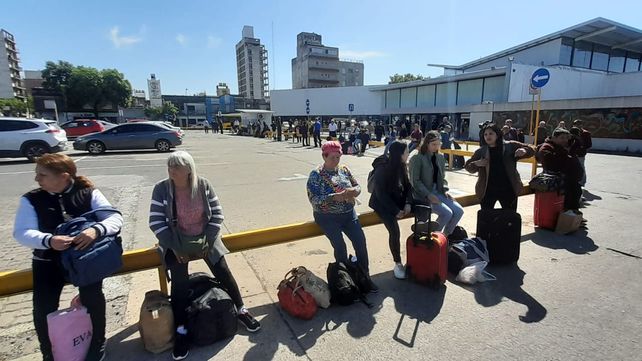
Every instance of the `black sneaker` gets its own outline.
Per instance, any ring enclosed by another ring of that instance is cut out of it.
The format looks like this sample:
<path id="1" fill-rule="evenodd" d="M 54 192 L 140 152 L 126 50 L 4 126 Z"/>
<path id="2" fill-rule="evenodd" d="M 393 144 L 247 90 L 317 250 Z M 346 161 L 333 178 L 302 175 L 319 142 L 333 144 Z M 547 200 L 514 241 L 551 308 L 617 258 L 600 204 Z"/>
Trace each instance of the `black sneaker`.
<path id="1" fill-rule="evenodd" d="M 239 312 L 238 317 L 238 318 L 243 324 L 249 332 L 257 332 L 261 327 L 260 323 L 247 311 L 243 311 L 245 312 Z"/>
<path id="2" fill-rule="evenodd" d="M 187 336 L 176 332 L 175 336 L 174 347 L 172 352 L 172 356 L 174 360 L 182 360 L 188 357 L 189 351 L 189 342 Z"/>

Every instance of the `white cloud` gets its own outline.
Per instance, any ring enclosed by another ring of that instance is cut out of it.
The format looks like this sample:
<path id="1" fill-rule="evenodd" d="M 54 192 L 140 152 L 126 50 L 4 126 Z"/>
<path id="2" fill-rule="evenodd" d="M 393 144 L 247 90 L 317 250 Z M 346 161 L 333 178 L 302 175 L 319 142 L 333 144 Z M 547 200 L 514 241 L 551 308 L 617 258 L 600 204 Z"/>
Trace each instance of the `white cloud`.
<path id="1" fill-rule="evenodd" d="M 132 35 L 128 36 L 121 36 L 119 33 L 119 26 L 115 26 L 110 29 L 109 35 L 114 47 L 119 48 L 132 45 L 142 41 L 142 36 L 136 36 Z"/>
<path id="2" fill-rule="evenodd" d="M 346 50 L 340 49 L 340 54 L 341 58 L 359 59 L 360 60 L 372 58 L 384 57 L 388 55 L 384 53 L 379 51 L 364 51 Z"/>
<path id="3" fill-rule="evenodd" d="M 207 44 L 208 48 L 217 48 L 221 45 L 222 41 L 222 39 L 216 36 L 210 35 L 209 35 L 207 40 Z"/>
<path id="4" fill-rule="evenodd" d="M 186 44 L 188 39 L 187 38 L 185 35 L 179 33 L 179 34 L 176 35 L 176 40 L 180 45 L 184 45 Z"/>

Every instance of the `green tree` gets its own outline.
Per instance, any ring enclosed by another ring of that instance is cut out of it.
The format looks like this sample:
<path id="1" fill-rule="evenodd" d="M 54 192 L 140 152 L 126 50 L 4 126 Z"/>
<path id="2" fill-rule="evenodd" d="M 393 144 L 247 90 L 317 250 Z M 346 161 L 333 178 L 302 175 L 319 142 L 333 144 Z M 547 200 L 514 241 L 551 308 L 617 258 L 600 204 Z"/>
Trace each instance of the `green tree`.
<path id="1" fill-rule="evenodd" d="M 75 67 L 70 63 L 65 61 L 59 60 L 57 64 L 51 61 L 47 61 L 45 68 L 42 72 L 43 84 L 43 88 L 61 93 L 65 104 L 65 109 L 67 103 L 66 92 L 72 73 Z"/>
<path id="2" fill-rule="evenodd" d="M 162 107 L 149 107 L 145 108 L 144 112 L 146 116 L 153 120 L 161 120 L 174 119 L 179 110 L 175 106 L 172 102 L 166 101 L 168 102 L 164 102 Z"/>
<path id="3" fill-rule="evenodd" d="M 129 106 L 131 101 L 132 87 L 128 80 L 125 79 L 123 74 L 114 69 L 103 69 L 100 73 L 102 80 L 102 102 L 105 104 L 111 104 L 115 106 L 120 106 L 125 107 Z"/>
<path id="4" fill-rule="evenodd" d="M 73 69 L 66 88 L 67 101 L 70 107 L 78 109 L 84 108 L 88 105 L 92 110 L 98 118 L 98 112 L 103 102 L 103 84 L 100 72 L 96 68 L 79 66 Z"/>
<path id="5" fill-rule="evenodd" d="M 395 73 L 394 75 L 389 77 L 390 79 L 389 84 L 393 84 L 407 82 L 417 80 L 423 80 L 424 78 L 423 76 L 419 74 L 415 75 L 408 73 L 404 75 L 399 74 Z"/>
<path id="6" fill-rule="evenodd" d="M 0 99 L 0 112 L 6 116 L 21 116 L 26 115 L 28 108 L 27 103 L 21 100 L 14 98 L 9 98 L 5 99 Z"/>

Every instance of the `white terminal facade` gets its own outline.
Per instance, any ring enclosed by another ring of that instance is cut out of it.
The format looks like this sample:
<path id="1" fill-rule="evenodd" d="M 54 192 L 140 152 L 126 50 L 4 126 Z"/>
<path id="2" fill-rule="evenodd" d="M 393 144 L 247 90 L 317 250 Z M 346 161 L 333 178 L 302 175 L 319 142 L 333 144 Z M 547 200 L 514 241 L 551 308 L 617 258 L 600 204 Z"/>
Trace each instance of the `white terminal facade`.
<path id="1" fill-rule="evenodd" d="M 538 68 L 546 68 L 550 74 L 549 82 L 542 88 L 540 120 L 545 122 L 551 130 L 562 120 L 569 124 L 575 119 L 583 119 L 585 128 L 593 132 L 595 149 L 642 151 L 642 30 L 602 18 L 597 18 L 459 66 L 436 65 L 444 68 L 444 75 L 440 77 L 397 84 L 320 89 L 275 90 L 271 92 L 271 107 L 275 116 L 287 119 L 310 116 L 333 117 L 355 117 L 393 123 L 396 118 L 422 120 L 430 124 L 447 115 L 455 126 L 455 134 L 461 138 L 478 139 L 478 124 L 487 119 L 500 123 L 511 117 L 515 126 L 529 133 L 533 94 L 529 93 L 532 75 Z"/>

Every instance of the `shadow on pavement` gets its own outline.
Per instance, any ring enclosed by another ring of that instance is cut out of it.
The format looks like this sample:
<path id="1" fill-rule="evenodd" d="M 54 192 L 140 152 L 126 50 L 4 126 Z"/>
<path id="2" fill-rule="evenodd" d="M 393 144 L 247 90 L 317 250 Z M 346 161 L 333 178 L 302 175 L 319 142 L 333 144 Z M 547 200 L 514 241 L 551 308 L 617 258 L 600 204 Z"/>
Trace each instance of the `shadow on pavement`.
<path id="1" fill-rule="evenodd" d="M 370 294 L 367 299 L 374 307 L 369 308 L 361 302 L 348 306 L 332 306 L 327 309 L 319 309 L 312 320 L 303 320 L 292 317 L 284 311 L 276 304 L 270 304 L 257 307 L 250 310 L 254 315 L 266 315 L 261 320 L 262 330 L 277 330 L 282 329 L 283 324 L 287 325 L 288 331 L 271 332 L 261 331 L 255 334 L 248 334 L 250 342 L 256 344 L 244 355 L 244 360 L 250 361 L 259 360 L 269 360 L 274 358 L 280 344 L 286 345 L 292 353 L 298 356 L 304 355 L 308 349 L 312 348 L 324 333 L 335 331 L 344 324 L 349 335 L 355 338 L 365 337 L 371 333 L 376 322 L 373 315 L 382 307 L 383 298 L 381 294 L 377 295 Z"/>
<path id="2" fill-rule="evenodd" d="M 429 324 L 440 312 L 443 305 L 447 286 L 443 286 L 436 290 L 423 285 L 417 284 L 409 280 L 403 281 L 395 279 L 391 271 L 377 275 L 372 279 L 380 287 L 380 296 L 393 298 L 396 311 L 400 314 L 400 318 L 394 333 L 392 339 L 405 346 L 411 348 L 414 346 L 415 340 L 420 324 L 424 322 Z"/>
<path id="3" fill-rule="evenodd" d="M 588 237 L 588 232 L 585 228 L 568 235 L 561 235 L 554 232 L 543 229 L 536 229 L 536 231 L 522 236 L 521 241 L 523 242 L 529 240 L 540 246 L 552 249 L 565 249 L 572 253 L 580 255 L 595 251 L 599 248 L 594 242 L 592 238 Z"/>
<path id="4" fill-rule="evenodd" d="M 474 293 L 475 299 L 477 303 L 485 307 L 491 307 L 500 303 L 503 297 L 505 297 L 512 301 L 526 306 L 528 309 L 525 315 L 518 316 L 519 320 L 525 323 L 532 323 L 541 321 L 547 316 L 547 309 L 522 288 L 524 281 L 525 272 L 516 264 L 509 266 L 490 266 L 486 269 L 498 279 L 490 282 L 479 283 L 473 286 L 462 285 L 462 287 Z"/>
<path id="5" fill-rule="evenodd" d="M 595 200 L 602 200 L 602 197 L 598 196 L 599 195 L 594 194 L 589 191 L 585 189 L 583 191 L 583 196 L 586 202 L 591 202 Z"/>

